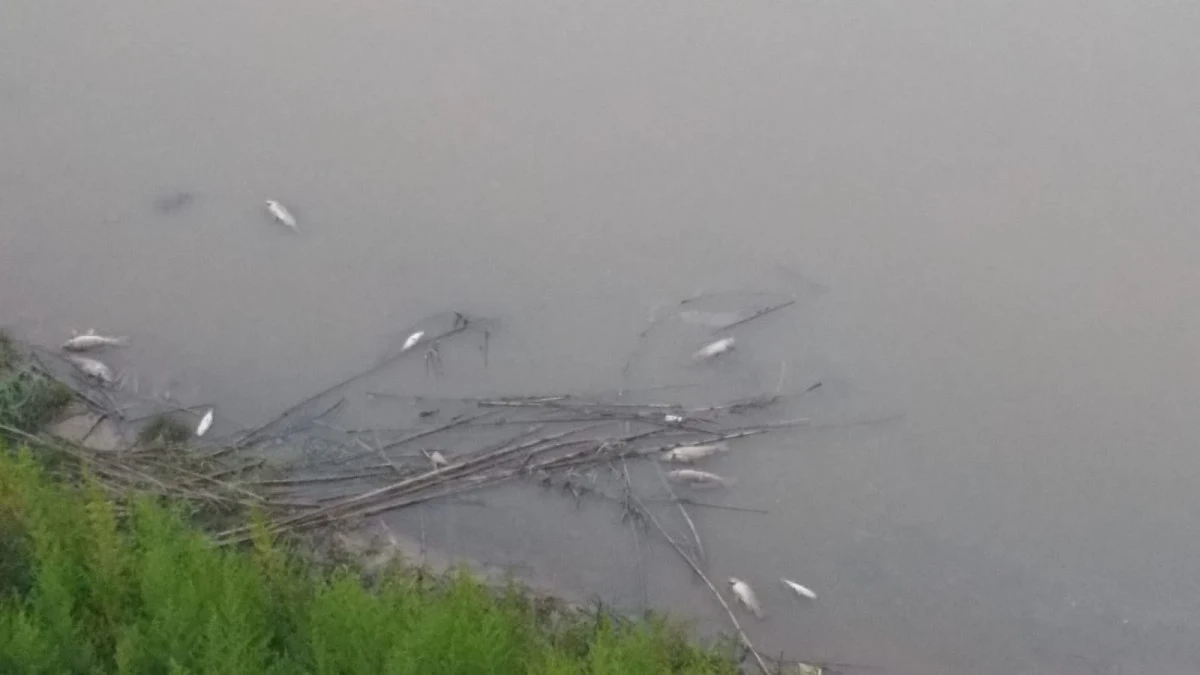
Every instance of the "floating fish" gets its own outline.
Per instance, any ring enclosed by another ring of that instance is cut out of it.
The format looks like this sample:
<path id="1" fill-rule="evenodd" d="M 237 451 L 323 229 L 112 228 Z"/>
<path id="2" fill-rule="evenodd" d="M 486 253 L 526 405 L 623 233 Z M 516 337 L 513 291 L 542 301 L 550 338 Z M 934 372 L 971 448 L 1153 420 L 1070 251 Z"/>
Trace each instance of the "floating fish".
<path id="1" fill-rule="evenodd" d="M 435 450 L 433 451 L 426 451 L 425 454 L 433 466 L 435 470 L 448 465 L 449 463 L 440 451 Z"/>
<path id="2" fill-rule="evenodd" d="M 109 337 L 96 334 L 94 330 L 90 330 L 83 334 L 77 335 L 66 341 L 62 346 L 63 349 L 69 351 L 85 351 L 105 346 L 123 346 L 129 343 L 129 337 Z"/>
<path id="3" fill-rule="evenodd" d="M 666 452 L 662 456 L 662 460 L 686 463 L 691 463 L 718 453 L 729 451 L 728 445 L 724 443 L 717 443 L 715 444 L 683 446 L 672 449 Z"/>
<path id="4" fill-rule="evenodd" d="M 214 410 L 210 408 L 201 419 L 195 430 L 195 435 L 198 437 L 202 437 L 212 426 L 214 419 Z"/>
<path id="5" fill-rule="evenodd" d="M 98 380 L 105 385 L 112 385 L 115 381 L 115 377 L 111 369 L 103 363 L 94 359 L 78 356 L 70 356 L 66 358 L 84 374 Z"/>
<path id="6" fill-rule="evenodd" d="M 694 353 L 692 358 L 698 361 L 710 359 L 733 349 L 735 344 L 735 338 L 731 337 L 727 337 L 709 344 L 700 349 Z"/>
<path id="7" fill-rule="evenodd" d="M 674 482 L 681 483 L 686 483 L 693 487 L 699 488 L 725 486 L 731 485 L 732 481 L 713 473 L 692 469 L 678 469 L 667 472 L 668 478 Z"/>
<path id="8" fill-rule="evenodd" d="M 793 590 L 797 594 L 805 598 L 814 600 L 818 597 L 814 592 L 806 587 L 785 578 L 781 578 L 782 583 Z"/>
<path id="9" fill-rule="evenodd" d="M 424 331 L 417 331 L 408 337 L 405 341 L 401 349 L 402 352 L 406 351 L 414 347 L 424 336 Z"/>
<path id="10" fill-rule="evenodd" d="M 737 578 L 730 577 L 729 582 L 732 592 L 741 603 L 752 613 L 759 619 L 764 618 L 764 614 L 756 595 L 748 583 Z"/>
<path id="11" fill-rule="evenodd" d="M 293 230 L 298 232 L 298 222 L 288 209 L 279 202 L 274 200 L 266 200 L 265 204 L 268 211 L 277 221 Z"/>

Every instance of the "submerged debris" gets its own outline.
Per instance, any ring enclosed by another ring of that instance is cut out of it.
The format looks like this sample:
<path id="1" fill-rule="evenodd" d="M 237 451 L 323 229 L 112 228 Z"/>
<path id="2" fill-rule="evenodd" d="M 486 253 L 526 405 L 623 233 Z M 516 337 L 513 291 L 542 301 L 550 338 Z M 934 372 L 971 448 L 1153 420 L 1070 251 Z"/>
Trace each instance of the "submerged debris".
<path id="1" fill-rule="evenodd" d="M 731 590 L 735 596 L 754 616 L 760 620 L 764 618 L 764 613 L 755 593 L 748 583 L 735 577 L 730 577 L 729 582 Z"/>
<path id="2" fill-rule="evenodd" d="M 735 338 L 731 337 L 727 337 L 716 341 L 705 346 L 697 351 L 693 355 L 693 359 L 698 361 L 707 360 L 729 351 L 733 349 L 735 345 Z"/>
<path id="3" fill-rule="evenodd" d="M 63 350 L 81 352 L 107 346 L 126 346 L 129 342 L 129 337 L 111 337 L 99 335 L 92 329 L 85 333 L 76 335 L 65 342 L 62 346 Z"/>
<path id="4" fill-rule="evenodd" d="M 195 194 L 185 191 L 179 191 L 161 195 L 154 200 L 154 205 L 155 209 L 162 213 L 168 214 L 172 214 L 182 210 L 194 202 Z"/>
<path id="5" fill-rule="evenodd" d="M 288 227 L 294 231 L 298 232 L 298 224 L 296 219 L 288 209 L 278 201 L 272 200 L 266 200 L 265 205 L 269 213 L 276 221 Z"/>
<path id="6" fill-rule="evenodd" d="M 163 442 L 169 444 L 180 444 L 186 442 L 191 434 L 191 430 L 180 422 L 166 415 L 161 414 L 155 416 L 144 426 L 140 429 L 137 435 L 138 442 L 143 445 L 148 445 L 158 442 Z"/>

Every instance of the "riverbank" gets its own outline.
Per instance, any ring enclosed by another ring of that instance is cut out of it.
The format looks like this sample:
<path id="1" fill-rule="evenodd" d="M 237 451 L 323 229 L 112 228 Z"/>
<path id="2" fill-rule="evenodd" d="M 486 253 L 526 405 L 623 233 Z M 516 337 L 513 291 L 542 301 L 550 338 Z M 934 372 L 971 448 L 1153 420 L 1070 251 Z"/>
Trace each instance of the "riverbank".
<path id="1" fill-rule="evenodd" d="M 738 669 L 728 651 L 689 643 L 680 627 L 658 618 L 630 622 L 601 610 L 570 609 L 512 586 L 497 592 L 463 571 L 433 576 L 416 567 L 395 563 L 367 578 L 353 561 L 321 566 L 259 530 L 251 547 L 219 550 L 186 520 L 186 510 L 142 496 L 113 502 L 93 482 L 74 487 L 57 481 L 34 459 L 37 451 L 0 443 L 0 670 L 5 672 L 352 673 L 735 673 Z"/>
<path id="2" fill-rule="evenodd" d="M 684 625 L 653 614 L 633 620 L 604 605 L 570 603 L 477 569 L 424 557 L 389 535 L 381 547 L 361 532 L 333 529 L 296 536 L 276 528 L 270 504 L 232 480 L 229 467 L 214 463 L 223 450 L 211 447 L 200 453 L 185 450 L 189 429 L 160 416 L 144 424 L 135 444 L 119 450 L 85 444 L 105 415 L 78 410 L 90 399 L 5 337 L 0 352 L 0 672 L 218 672 L 459 673 L 736 673 L 747 663 L 747 651 L 728 637 L 703 645 L 690 638 Z M 64 430 L 64 420 L 92 420 L 79 440 L 43 433 Z M 243 545 L 214 546 L 214 532 L 246 531 Z"/>

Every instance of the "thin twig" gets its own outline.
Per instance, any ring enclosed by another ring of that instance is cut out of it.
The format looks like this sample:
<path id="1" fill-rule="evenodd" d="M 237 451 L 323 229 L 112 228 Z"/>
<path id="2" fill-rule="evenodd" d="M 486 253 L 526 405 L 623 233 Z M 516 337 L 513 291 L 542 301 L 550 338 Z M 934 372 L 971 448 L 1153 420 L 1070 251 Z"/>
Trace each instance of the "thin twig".
<path id="1" fill-rule="evenodd" d="M 777 402 L 782 397 L 775 393 L 774 395 L 760 395 L 747 398 L 739 399 L 723 404 L 704 407 L 687 409 L 686 413 L 691 415 L 714 412 L 739 412 L 746 409 L 755 408 L 762 408 L 770 406 Z"/>
<path id="2" fill-rule="evenodd" d="M 554 442 L 573 434 L 595 428 L 598 424 L 586 427 L 566 430 L 561 432 L 523 442 L 516 445 L 511 444 L 540 431 L 541 426 L 535 427 L 528 432 L 492 448 L 485 449 L 483 453 L 504 449 L 506 453 L 513 453 L 533 448 L 523 461 L 524 465 L 535 454 L 559 447 L 555 445 L 540 447 L 536 446 Z"/>
<path id="3" fill-rule="evenodd" d="M 107 419 L 108 415 L 107 413 L 101 413 L 82 437 L 79 439 L 81 444 L 88 439 L 97 428 Z"/>
<path id="4" fill-rule="evenodd" d="M 4 424 L 0 424 L 0 429 L 7 432 L 26 439 L 26 440 L 44 444 L 46 441 L 40 437 L 17 428 L 9 426 Z"/>
<path id="5" fill-rule="evenodd" d="M 271 527 L 274 533 L 311 526 L 313 521 L 339 518 L 339 511 L 359 512 L 363 515 L 372 515 L 379 512 L 378 507 L 367 507 L 373 500 L 405 494 L 409 491 L 424 489 L 440 479 L 462 477 L 468 469 L 476 469 L 516 452 L 521 446 L 513 448 L 503 448 L 495 452 L 431 470 L 401 481 L 333 502 L 313 512 L 279 520 Z M 223 543 L 232 543 L 244 540 L 250 530 L 246 525 L 219 533 L 216 538 Z"/>
<path id="6" fill-rule="evenodd" d="M 382 446 L 377 433 L 375 433 L 374 436 L 375 444 L 374 448 L 385 463 L 391 467 L 397 476 L 402 476 L 403 472 L 388 456 L 385 452 Z"/>
<path id="7" fill-rule="evenodd" d="M 269 479 L 245 482 L 246 485 L 272 486 L 293 486 L 354 480 L 366 478 L 373 478 L 381 476 L 378 472 L 359 472 L 361 473 L 303 478 L 275 479 Z"/>
<path id="8" fill-rule="evenodd" d="M 507 474 L 496 477 L 488 477 L 475 483 L 462 486 L 447 488 L 435 493 L 420 494 L 415 496 L 407 496 L 390 501 L 386 501 L 358 512 L 357 515 L 364 517 L 376 515 L 393 510 L 438 499 L 452 496 L 486 487 L 490 487 L 514 478 L 514 474 Z M 315 526 L 320 523 L 314 523 L 305 527 Z"/>
<path id="9" fill-rule="evenodd" d="M 176 410 L 189 413 L 193 413 L 213 407 L 215 404 L 206 404 L 173 408 Z M 124 418 L 124 421 L 132 423 L 164 414 L 160 411 L 156 411 L 131 417 Z M 169 405 L 157 399 L 146 398 L 146 401 L 152 404 L 162 403 L 164 405 Z M 140 407 L 141 404 L 134 404 L 134 407 Z"/>
<path id="10" fill-rule="evenodd" d="M 768 433 L 775 428 L 783 427 L 764 426 L 744 428 L 732 431 L 720 432 L 706 432 L 710 437 L 705 441 L 712 443 L 731 440 Z M 631 455 L 645 456 L 658 454 L 684 446 L 695 444 L 695 440 L 685 440 L 659 445 L 639 448 L 629 451 Z M 795 424 L 790 424 L 786 426 L 795 426 Z M 801 422 L 807 423 L 807 419 Z"/>
<path id="11" fill-rule="evenodd" d="M 561 401 L 567 400 L 569 396 L 555 396 L 551 397 L 524 398 L 506 399 L 478 399 L 473 401 L 477 406 L 486 407 L 560 407 L 551 404 Z"/>
<path id="12" fill-rule="evenodd" d="M 841 422 L 825 422 L 811 425 L 813 429 L 821 429 L 844 428 L 892 423 L 904 418 L 903 414 L 890 414 L 871 418 L 867 418 Z"/>
<path id="13" fill-rule="evenodd" d="M 312 417 L 313 422 L 319 421 L 323 418 L 340 409 L 345 404 L 347 399 L 343 396 L 336 402 L 324 411 Z"/>
<path id="14" fill-rule="evenodd" d="M 30 346 L 30 356 L 37 368 L 45 376 L 66 386 L 80 398 L 91 405 L 94 409 L 104 412 L 112 411 L 113 407 L 96 400 L 90 392 L 76 384 L 72 378 L 62 378 L 55 374 L 42 360 L 38 353 L 40 349 L 35 346 Z M 59 359 L 60 357 L 50 352 L 44 352 Z M 123 415 L 117 410 L 117 417 L 123 419 Z"/>
<path id="15" fill-rule="evenodd" d="M 213 478 L 209 476 L 191 471 L 182 467 L 174 466 L 164 466 L 160 463 L 155 464 L 166 470 L 179 472 L 217 485 L 227 490 L 245 495 L 258 503 L 267 501 L 263 496 L 246 489 L 237 485 Z"/>
<path id="16" fill-rule="evenodd" d="M 677 502 L 697 507 L 717 509 L 733 511 L 754 513 L 761 514 L 769 514 L 769 510 L 747 507 L 742 507 L 729 505 L 715 504 L 704 502 L 700 502 L 687 498 L 679 498 Z M 656 500 L 647 500 L 651 502 Z"/>
<path id="17" fill-rule="evenodd" d="M 241 473 L 250 469 L 257 468 L 261 466 L 265 463 L 265 459 L 259 458 L 236 466 L 224 468 L 206 476 L 210 478 L 219 479 L 224 477 Z"/>
<path id="18" fill-rule="evenodd" d="M 372 366 L 349 376 L 304 399 L 288 408 L 270 420 L 246 433 L 232 447 L 243 447 L 263 431 L 286 419 L 299 410 L 311 403 L 322 398 L 327 395 L 387 367 L 411 351 L 402 351 L 381 360 Z M 435 340 L 444 338 L 466 330 L 471 323 L 459 314 L 454 327 L 431 339 Z"/>
<path id="19" fill-rule="evenodd" d="M 418 506 L 417 508 L 420 531 L 420 554 L 421 566 L 425 566 L 426 556 L 426 530 L 424 512 L 424 506 Z"/>
<path id="20" fill-rule="evenodd" d="M 792 305 L 796 303 L 796 299 L 791 299 L 784 302 L 761 309 L 744 318 L 729 324 L 713 329 L 712 333 L 714 334 L 729 330 L 735 327 L 740 326 L 774 312 Z"/>
<path id="21" fill-rule="evenodd" d="M 655 460 L 654 464 L 656 473 L 660 481 L 676 505 L 689 528 L 693 536 L 698 557 L 701 563 L 706 563 L 706 556 L 702 541 L 697 529 L 684 503 L 680 500 L 671 486 L 659 462 Z"/>
<path id="22" fill-rule="evenodd" d="M 279 520 L 273 525 L 272 532 L 304 529 L 351 516 L 369 516 L 436 498 L 476 489 L 508 480 L 524 472 L 522 468 L 508 469 L 496 474 L 469 475 L 468 468 L 476 472 L 498 460 L 513 456 L 519 451 L 532 447 L 531 453 L 543 452 L 565 444 L 561 444 L 538 448 L 533 446 L 585 429 L 576 429 L 549 437 L 538 439 L 515 446 L 504 447 L 485 455 L 472 457 L 454 464 L 435 469 L 365 493 L 350 495 L 332 502 L 315 511 Z M 219 533 L 216 537 L 221 545 L 242 542 L 248 535 L 248 527 L 242 526 Z M 447 488 L 437 493 L 415 494 L 449 481 L 464 478 L 470 482 L 463 486 Z"/>
<path id="23" fill-rule="evenodd" d="M 643 553 L 641 543 L 641 537 L 638 527 L 638 519 L 630 517 L 629 523 L 634 542 L 636 566 L 636 573 L 641 605 L 643 612 L 648 604 L 648 596 L 647 581 L 643 559 Z M 633 489 L 626 460 L 622 457 L 622 470 L 626 486 L 627 494 L 632 494 Z"/>
<path id="24" fill-rule="evenodd" d="M 643 514 L 708 587 L 729 616 L 730 621 L 743 643 L 755 659 L 763 675 L 770 675 L 770 670 L 763 658 L 756 649 L 741 625 L 732 609 L 713 583 L 697 563 L 687 554 L 682 545 L 671 536 L 653 514 L 645 506 L 634 492 L 631 497 L 637 503 Z"/>
<path id="25" fill-rule="evenodd" d="M 447 423 L 430 429 L 415 433 L 398 440 L 390 442 L 382 447 L 383 450 L 388 450 L 410 442 L 419 439 L 475 421 L 493 413 L 489 412 L 471 416 L 458 418 Z"/>
<path id="26" fill-rule="evenodd" d="M 197 411 L 212 407 L 216 404 L 211 403 L 203 405 L 183 406 L 170 401 L 164 400 L 158 397 L 148 396 L 134 392 L 127 391 L 128 394 L 139 399 L 147 404 L 163 406 L 174 411 L 195 414 Z M 133 419 L 141 419 L 147 416 L 141 416 Z M 151 416 L 162 413 L 154 413 L 148 416 Z"/>

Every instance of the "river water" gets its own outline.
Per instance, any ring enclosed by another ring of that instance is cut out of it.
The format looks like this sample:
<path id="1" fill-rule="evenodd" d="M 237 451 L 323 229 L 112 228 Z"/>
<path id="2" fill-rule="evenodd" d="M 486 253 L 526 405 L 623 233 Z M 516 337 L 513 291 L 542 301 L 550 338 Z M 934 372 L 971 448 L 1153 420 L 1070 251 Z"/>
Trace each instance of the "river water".
<path id="1" fill-rule="evenodd" d="M 793 295 L 798 305 L 746 326 L 729 370 L 787 363 L 789 389 L 822 380 L 803 412 L 831 424 L 749 441 L 715 465 L 739 480 L 721 499 L 770 512 L 697 512 L 714 577 L 739 576 L 757 586 L 770 616 L 748 628 L 763 651 L 911 674 L 1200 673 L 1200 458 L 1199 269 L 1200 9 L 1185 3 L 1061 2 L 417 2 L 279 0 L 146 3 L 9 0 L 0 30 L 0 325 L 44 345 L 87 327 L 135 337 L 113 365 L 136 370 L 143 384 L 190 401 L 219 400 L 218 433 L 258 422 L 363 366 L 421 317 L 449 309 L 495 318 L 486 369 L 471 347 L 445 350 L 446 377 L 431 382 L 418 360 L 391 374 L 393 389 L 460 393 L 596 390 L 622 386 L 621 370 L 654 308 L 703 291 L 756 289 Z M 625 607 L 664 606 L 708 630 L 724 627 L 719 608 L 664 547 L 645 550 L 645 585 L 635 581 L 633 539 L 612 510 L 522 488 L 485 494 L 489 509 L 459 503 L 422 511 L 432 545 L 502 563 Z M 280 199 L 301 219 L 299 236 L 266 221 L 261 200 Z M 820 600 L 803 604 L 782 594 L 781 575 L 815 588 Z"/>

